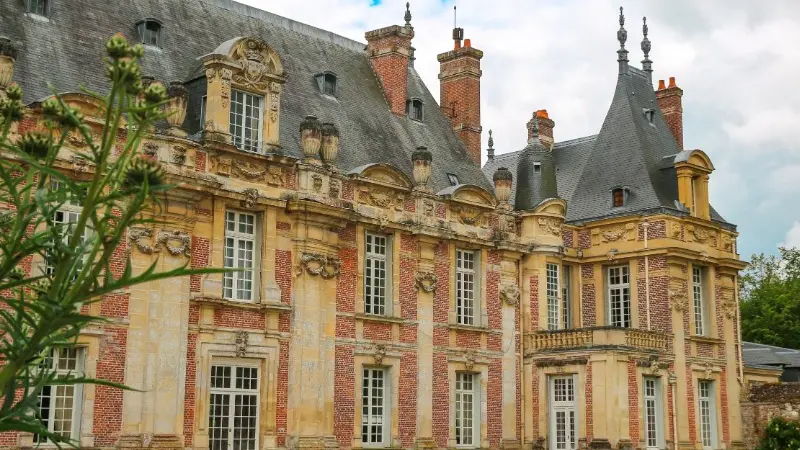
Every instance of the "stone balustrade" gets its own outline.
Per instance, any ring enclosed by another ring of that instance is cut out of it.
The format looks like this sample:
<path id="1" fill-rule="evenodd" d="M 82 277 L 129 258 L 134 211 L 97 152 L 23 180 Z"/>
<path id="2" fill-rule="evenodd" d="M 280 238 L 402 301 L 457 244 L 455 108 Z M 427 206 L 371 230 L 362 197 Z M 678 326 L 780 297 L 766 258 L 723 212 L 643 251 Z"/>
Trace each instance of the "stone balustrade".
<path id="1" fill-rule="evenodd" d="M 544 330 L 526 334 L 524 343 L 526 354 L 543 351 L 552 351 L 599 347 L 627 347 L 645 351 L 657 351 L 662 352 L 667 350 L 670 336 L 660 332 L 614 327 L 589 327 L 575 329 L 548 331 Z"/>

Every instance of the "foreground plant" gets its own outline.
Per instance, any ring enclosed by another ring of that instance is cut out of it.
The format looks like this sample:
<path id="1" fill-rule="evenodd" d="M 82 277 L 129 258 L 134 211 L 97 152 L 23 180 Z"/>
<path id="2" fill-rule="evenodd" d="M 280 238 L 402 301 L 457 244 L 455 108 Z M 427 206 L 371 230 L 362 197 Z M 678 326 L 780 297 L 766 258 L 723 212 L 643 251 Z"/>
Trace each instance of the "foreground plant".
<path id="1" fill-rule="evenodd" d="M 104 295 L 136 284 L 192 274 L 220 272 L 213 269 L 192 270 L 184 266 L 164 272 L 156 271 L 156 262 L 143 271 L 134 274 L 127 256 L 118 252 L 130 227 L 154 224 L 157 220 L 159 201 L 170 187 L 164 183 L 164 175 L 158 163 L 140 155 L 139 145 L 144 134 L 156 120 L 164 119 L 165 87 L 157 83 L 142 87 L 139 60 L 143 55 L 142 45 L 130 46 L 123 36 L 117 34 L 106 43 L 106 66 L 111 88 L 105 97 L 93 94 L 101 104 L 105 125 L 97 138 L 80 113 L 56 95 L 41 104 L 42 126 L 11 140 L 11 130 L 23 117 L 22 91 L 15 84 L 9 87 L 4 98 L 0 97 L 0 397 L 0 431 L 18 431 L 34 433 L 37 442 L 77 444 L 69 441 L 68 434 L 49 431 L 39 416 L 41 391 L 57 386 L 72 386 L 80 383 L 118 385 L 55 369 L 52 358 L 62 352 L 68 353 L 85 327 L 103 322 L 104 318 L 89 316 L 87 305 L 102 300 Z M 78 136 L 89 145 L 79 155 L 91 174 L 80 182 L 56 169 L 57 157 L 68 136 Z M 124 146 L 118 143 L 119 132 L 125 133 Z M 124 271 L 111 262 L 125 261 Z"/>

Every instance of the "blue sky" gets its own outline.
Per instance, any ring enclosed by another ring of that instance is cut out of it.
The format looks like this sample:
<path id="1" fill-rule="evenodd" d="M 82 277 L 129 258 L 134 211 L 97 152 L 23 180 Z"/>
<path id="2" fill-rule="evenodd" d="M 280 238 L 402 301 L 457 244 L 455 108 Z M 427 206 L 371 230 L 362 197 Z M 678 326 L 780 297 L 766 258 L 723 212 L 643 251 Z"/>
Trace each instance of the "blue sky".
<path id="1" fill-rule="evenodd" d="M 800 70 L 800 11 L 795 0 L 771 0 L 763 3 L 746 0 L 672 0 L 668 2 L 591 0 L 458 0 L 458 22 L 474 46 L 486 52 L 482 62 L 482 122 L 485 142 L 492 128 L 497 153 L 518 150 L 526 144 L 525 124 L 534 110 L 546 108 L 556 123 L 555 140 L 564 140 L 597 133 L 607 111 L 615 87 L 618 7 L 624 5 L 631 62 L 640 61 L 641 17 L 647 15 L 655 80 L 675 76 L 683 94 L 685 148 L 701 148 L 709 154 L 716 168 L 710 180 L 711 203 L 729 221 L 740 226 L 739 252 L 747 260 L 753 252 L 775 253 L 779 244 L 800 247 L 800 89 L 797 78 Z M 307 0 L 301 1 L 239 0 L 257 7 L 363 42 L 364 31 L 402 23 L 406 0 Z M 416 67 L 435 97 L 439 91 L 437 54 L 452 48 L 453 0 L 411 0 L 417 61 Z"/>

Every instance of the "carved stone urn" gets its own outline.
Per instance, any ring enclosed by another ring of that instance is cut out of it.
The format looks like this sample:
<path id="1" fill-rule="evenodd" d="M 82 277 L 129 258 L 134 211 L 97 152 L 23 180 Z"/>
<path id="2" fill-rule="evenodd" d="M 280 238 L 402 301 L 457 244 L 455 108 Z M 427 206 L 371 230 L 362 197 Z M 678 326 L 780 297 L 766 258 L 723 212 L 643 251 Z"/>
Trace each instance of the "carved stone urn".
<path id="1" fill-rule="evenodd" d="M 431 174 L 432 158 L 431 152 L 425 146 L 420 146 L 412 153 L 413 173 L 414 183 L 421 189 L 425 189 L 429 180 Z"/>
<path id="2" fill-rule="evenodd" d="M 17 55 L 17 49 L 9 39 L 4 37 L 0 37 L 0 90 L 5 90 L 12 81 L 14 70 L 14 65 Z"/>
<path id="3" fill-rule="evenodd" d="M 508 168 L 504 167 L 499 167 L 493 175 L 493 180 L 495 188 L 495 193 L 497 198 L 501 205 L 508 205 L 510 197 L 513 179 L 512 174 Z"/>
<path id="4" fill-rule="evenodd" d="M 321 126 L 322 139 L 321 150 L 321 156 L 323 161 L 327 164 L 332 164 L 338 154 L 339 148 L 339 131 L 333 123 L 323 123 Z"/>
<path id="5" fill-rule="evenodd" d="M 171 82 L 167 90 L 169 99 L 164 106 L 164 111 L 167 115 L 166 119 L 170 127 L 169 134 L 174 136 L 185 137 L 187 134 L 181 127 L 187 115 L 188 97 L 188 92 L 181 82 Z"/>
<path id="6" fill-rule="evenodd" d="M 322 140 L 321 129 L 321 125 L 316 116 L 311 115 L 307 115 L 300 124 L 301 144 L 304 155 L 307 159 L 314 159 L 318 157 Z"/>

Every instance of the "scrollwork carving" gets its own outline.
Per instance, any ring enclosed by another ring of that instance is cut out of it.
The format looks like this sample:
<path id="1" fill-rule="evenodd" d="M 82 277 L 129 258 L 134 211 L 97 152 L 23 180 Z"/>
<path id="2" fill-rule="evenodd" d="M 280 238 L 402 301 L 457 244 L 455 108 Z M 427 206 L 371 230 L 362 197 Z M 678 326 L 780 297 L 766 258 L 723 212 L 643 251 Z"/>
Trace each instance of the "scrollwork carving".
<path id="1" fill-rule="evenodd" d="M 243 178 L 251 180 L 263 179 L 265 174 L 267 173 L 267 168 L 257 164 L 253 164 L 237 160 L 233 160 L 232 163 L 233 172 L 235 175 L 239 175 Z"/>
<path id="2" fill-rule="evenodd" d="M 191 257 L 191 237 L 185 232 L 178 230 L 163 230 L 157 233 L 155 238 L 150 245 L 142 240 L 145 239 L 151 239 L 154 233 L 152 229 L 134 228 L 129 233 L 129 239 L 135 248 L 144 254 L 149 254 L 160 253 L 162 247 L 166 249 L 169 254 L 174 256 L 183 255 L 186 257 Z M 172 244 L 177 241 L 177 245 Z"/>
<path id="3" fill-rule="evenodd" d="M 130 230 L 129 235 L 129 239 L 137 249 L 141 252 L 145 254 L 152 254 L 158 251 L 151 245 L 141 242 L 142 238 L 151 238 L 154 230 L 148 229 L 135 228 Z"/>
<path id="4" fill-rule="evenodd" d="M 247 38 L 240 41 L 237 45 L 232 54 L 234 61 L 239 65 L 240 69 L 233 76 L 233 81 L 238 84 L 260 91 L 265 91 L 272 87 L 273 81 L 269 75 L 280 75 L 275 73 L 275 63 L 272 58 L 269 47 L 263 42 L 255 39 Z"/>
<path id="5" fill-rule="evenodd" d="M 453 206 L 453 211 L 455 212 L 458 219 L 460 223 L 467 225 L 476 226 L 481 226 L 483 222 L 484 215 L 482 211 L 476 208 L 465 206 Z"/>
<path id="6" fill-rule="evenodd" d="M 337 258 L 314 253 L 302 253 L 300 257 L 300 272 L 301 274 L 303 269 L 311 275 L 318 275 L 325 279 L 333 278 L 339 275 L 341 266 L 341 261 Z"/>
<path id="7" fill-rule="evenodd" d="M 476 360 L 476 356 L 475 353 L 471 351 L 467 351 L 464 355 L 464 362 L 465 370 L 468 371 L 472 371 L 474 368 Z"/>
<path id="8" fill-rule="evenodd" d="M 435 291 L 437 286 L 438 278 L 434 273 L 430 272 L 418 272 L 415 277 L 415 282 L 417 287 L 425 292 L 430 293 Z"/>
<path id="9" fill-rule="evenodd" d="M 249 188 L 242 191 L 244 198 L 241 202 L 242 206 L 248 209 L 254 209 L 260 197 L 258 190 L 251 188 Z"/>
<path id="10" fill-rule="evenodd" d="M 283 171 L 281 167 L 274 165 L 269 165 L 267 172 L 267 184 L 274 186 L 283 186 Z"/>
<path id="11" fill-rule="evenodd" d="M 518 303 L 521 295 L 519 287 L 513 283 L 507 283 L 502 285 L 500 289 L 500 293 L 507 304 L 515 307 Z"/>
<path id="12" fill-rule="evenodd" d="M 373 355 L 374 359 L 374 363 L 377 365 L 382 365 L 384 357 L 386 356 L 386 346 L 383 344 L 377 344 L 374 348 L 374 353 Z"/>
<path id="13" fill-rule="evenodd" d="M 238 357 L 244 357 L 247 352 L 248 343 L 249 339 L 249 333 L 245 331 L 241 330 L 236 332 L 235 339 L 235 355 Z"/>
<path id="14" fill-rule="evenodd" d="M 706 243 L 709 239 L 713 239 L 717 234 L 712 230 L 701 227 L 690 225 L 688 228 L 688 230 L 691 234 L 695 242 Z"/>
<path id="15" fill-rule="evenodd" d="M 539 228 L 544 232 L 556 236 L 561 236 L 562 224 L 560 219 L 549 217 L 539 217 L 538 222 Z"/>
<path id="16" fill-rule="evenodd" d="M 634 223 L 628 223 L 623 225 L 615 227 L 611 227 L 604 229 L 593 229 L 592 234 L 598 237 L 602 243 L 615 242 L 621 240 L 621 239 L 630 240 L 634 239 L 635 225 Z"/>
<path id="17" fill-rule="evenodd" d="M 187 149 L 185 147 L 177 145 L 173 147 L 171 155 L 171 163 L 179 165 L 184 165 L 186 158 Z"/>
<path id="18" fill-rule="evenodd" d="M 688 297 L 686 293 L 682 291 L 676 290 L 670 290 L 669 297 L 670 303 L 675 310 L 680 312 L 685 311 L 688 306 Z"/>

